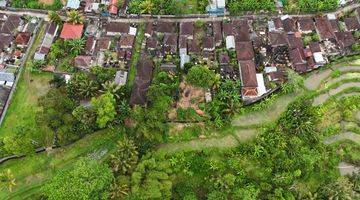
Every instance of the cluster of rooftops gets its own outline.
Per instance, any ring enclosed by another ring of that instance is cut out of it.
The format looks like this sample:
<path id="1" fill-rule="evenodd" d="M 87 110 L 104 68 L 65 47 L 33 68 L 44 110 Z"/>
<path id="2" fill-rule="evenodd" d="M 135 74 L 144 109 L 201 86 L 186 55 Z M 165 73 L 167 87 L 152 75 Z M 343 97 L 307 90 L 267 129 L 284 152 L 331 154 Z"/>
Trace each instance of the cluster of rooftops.
<path id="1" fill-rule="evenodd" d="M 151 74 L 155 64 L 159 62 L 162 69 L 170 71 L 176 71 L 178 67 L 183 68 L 185 64 L 191 62 L 195 64 L 205 62 L 209 65 L 217 65 L 222 78 L 227 79 L 241 80 L 242 86 L 241 92 L 243 99 L 259 98 L 274 89 L 272 82 L 279 86 L 286 80 L 285 71 L 288 67 L 299 73 L 304 73 L 310 71 L 326 64 L 331 56 L 351 54 L 351 46 L 359 41 L 355 38 L 354 33 L 360 30 L 359 16 L 360 9 L 356 9 L 351 15 L 340 18 L 333 15 L 310 17 L 291 17 L 287 15 L 268 19 L 232 18 L 225 20 L 201 21 L 187 20 L 176 22 L 169 20 L 157 20 L 145 23 L 143 44 L 133 92 L 131 100 L 132 104 L 146 104 L 146 92 L 151 82 Z M 128 63 L 132 56 L 137 30 L 139 24 L 120 22 L 109 22 L 97 20 L 89 20 L 86 25 L 65 23 L 60 33 L 60 38 L 65 40 L 85 37 L 86 42 L 84 51 L 74 59 L 74 66 L 86 71 L 94 65 L 120 67 L 118 74 L 117 82 L 125 84 L 127 79 Z M 50 48 L 51 42 L 55 38 L 58 27 L 53 24 L 49 24 L 41 46 L 34 59 L 43 59 Z M 310 37 L 311 41 L 305 42 L 305 37 Z"/>
<path id="2" fill-rule="evenodd" d="M 35 30 L 38 25 L 39 20 L 36 18 L 31 18 L 24 19 L 19 16 L 15 15 L 10 15 L 0 14 L 0 116 L 2 115 L 3 109 L 8 98 L 11 90 L 15 82 L 15 78 L 20 66 L 21 66 L 29 44 Z"/>

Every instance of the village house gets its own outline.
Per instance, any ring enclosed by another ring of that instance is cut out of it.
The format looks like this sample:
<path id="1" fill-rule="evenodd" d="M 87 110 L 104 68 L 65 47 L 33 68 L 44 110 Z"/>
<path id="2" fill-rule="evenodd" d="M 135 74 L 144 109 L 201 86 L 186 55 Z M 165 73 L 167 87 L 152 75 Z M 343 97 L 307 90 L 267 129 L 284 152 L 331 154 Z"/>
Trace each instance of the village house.
<path id="1" fill-rule="evenodd" d="M 226 47 L 228 50 L 235 49 L 235 37 L 232 35 L 228 35 L 230 36 L 226 36 Z"/>
<path id="2" fill-rule="evenodd" d="M 93 55 L 95 49 L 96 43 L 96 38 L 95 40 L 94 36 L 91 36 L 87 37 L 87 38 L 85 42 L 85 46 L 84 50 L 87 55 Z"/>
<path id="3" fill-rule="evenodd" d="M 79 55 L 74 58 L 74 66 L 79 69 L 82 70 L 89 70 L 91 68 L 92 64 L 92 58 L 91 56 L 87 56 Z"/>
<path id="4" fill-rule="evenodd" d="M 207 12 L 210 14 L 221 15 L 225 13 L 225 0 L 211 0 L 209 4 L 206 8 Z"/>
<path id="5" fill-rule="evenodd" d="M 147 55 L 142 55 L 141 58 L 142 58 L 139 62 L 137 66 L 137 73 L 135 79 L 135 83 L 133 87 L 130 99 L 130 105 L 145 105 L 147 102 L 147 92 L 151 82 L 152 75 L 154 63 L 153 62 Z"/>
<path id="6" fill-rule="evenodd" d="M 252 47 L 252 42 L 237 42 L 236 45 L 236 49 L 237 57 L 238 61 L 243 60 L 253 60 L 254 56 L 253 45 Z"/>
<path id="7" fill-rule="evenodd" d="M 18 47 L 23 48 L 27 46 L 31 37 L 31 33 L 27 32 L 23 32 L 19 33 L 16 37 L 15 42 L 17 46 Z"/>
<path id="8" fill-rule="evenodd" d="M 290 49 L 297 48 L 303 48 L 303 45 L 301 37 L 301 33 L 300 32 L 296 32 L 292 34 L 287 34 L 287 38 Z"/>
<path id="9" fill-rule="evenodd" d="M 293 69 L 297 72 L 300 73 L 306 73 L 304 72 L 308 71 L 308 67 L 304 52 L 303 50 L 299 48 L 295 48 L 295 49 L 290 50 L 289 54 Z"/>
<path id="10" fill-rule="evenodd" d="M 357 18 L 355 17 L 349 17 L 344 19 L 345 25 L 347 31 L 355 31 L 360 30 L 360 24 Z"/>
<path id="11" fill-rule="evenodd" d="M 313 18 L 307 17 L 303 18 L 301 18 L 296 22 L 298 22 L 299 30 L 302 33 L 307 34 L 312 32 L 316 30 L 315 24 Z"/>
<path id="12" fill-rule="evenodd" d="M 288 45 L 287 37 L 285 33 L 281 32 L 271 32 L 268 34 L 269 40 L 269 41 L 271 45 L 273 48 L 277 47 L 284 46 Z"/>
<path id="13" fill-rule="evenodd" d="M 80 39 L 82 36 L 83 31 L 84 27 L 84 25 L 82 24 L 77 24 L 65 23 L 61 32 L 60 37 L 61 38 L 65 40 L 76 39 Z"/>
<path id="14" fill-rule="evenodd" d="M 144 33 L 145 37 L 150 38 L 152 36 L 153 32 L 153 23 L 149 22 L 148 22 L 145 27 Z"/>
<path id="15" fill-rule="evenodd" d="M 36 52 L 35 51 L 34 59 L 37 60 L 44 60 L 47 54 L 49 53 L 51 45 L 52 44 L 57 33 L 59 26 L 54 23 L 48 23 L 46 26 L 45 30 L 45 34 L 42 40 L 42 42 L 40 46 Z"/>
<path id="16" fill-rule="evenodd" d="M 99 7 L 100 3 L 96 2 L 96 0 L 86 0 L 86 2 L 84 10 L 86 13 L 90 13 L 94 12 L 95 13 L 99 13 Z"/>
<path id="17" fill-rule="evenodd" d="M 256 74 L 256 70 L 254 61 L 250 60 L 245 60 L 243 61 L 239 61 L 239 69 L 241 81 L 242 86 L 241 91 L 242 96 L 244 99 L 256 97 L 258 96 L 258 86 Z"/>
<path id="18" fill-rule="evenodd" d="M 119 43 L 119 47 L 125 49 L 132 49 L 134 43 L 135 37 L 136 36 L 130 35 L 124 35 L 120 37 Z"/>
<path id="19" fill-rule="evenodd" d="M 213 51 L 215 50 L 215 46 L 214 37 L 208 36 L 206 37 L 204 37 L 203 40 L 203 50 L 206 51 Z"/>
<path id="20" fill-rule="evenodd" d="M 292 18 L 290 18 L 287 16 L 283 17 L 282 18 L 282 22 L 285 34 L 286 33 L 293 33 L 297 31 L 296 20 Z"/>
<path id="21" fill-rule="evenodd" d="M 14 73 L 4 71 L 0 71 L 0 85 L 9 86 L 7 87 L 12 87 L 15 81 L 15 77 Z"/>
<path id="22" fill-rule="evenodd" d="M 355 43 L 355 39 L 353 35 L 350 31 L 347 31 L 343 32 L 335 32 L 335 35 L 337 42 L 343 51 L 345 51 Z"/>
<path id="23" fill-rule="evenodd" d="M 115 81 L 114 79 L 115 84 L 122 86 L 126 84 L 128 75 L 128 72 L 123 70 L 119 70 L 118 72 L 117 70 L 115 77 Z"/>
<path id="24" fill-rule="evenodd" d="M 233 29 L 233 25 L 230 23 L 223 23 L 223 34 L 225 39 L 228 35 L 229 36 L 234 35 Z"/>
<path id="25" fill-rule="evenodd" d="M 1 34 L 13 35 L 16 35 L 22 28 L 22 21 L 20 17 L 21 16 L 13 15 L 8 15 L 10 16 L 5 17 L 7 16 L 3 17 L 5 18 L 5 24 L 4 22 L 1 28 L 0 31 Z"/>
<path id="26" fill-rule="evenodd" d="M 282 32 L 284 30 L 282 22 L 280 18 L 274 18 L 276 19 L 272 19 L 268 21 L 268 31 L 271 32 Z"/>
<path id="27" fill-rule="evenodd" d="M 318 33 L 320 36 L 321 40 L 326 40 L 333 39 L 335 38 L 333 30 L 329 21 L 327 18 L 328 17 L 316 17 L 315 20 Z"/>
<path id="28" fill-rule="evenodd" d="M 121 35 L 130 34 L 130 25 L 129 23 L 115 22 L 111 22 L 107 24 L 105 30 L 106 28 L 106 35 L 109 36 Z"/>
<path id="29" fill-rule="evenodd" d="M 177 38 L 178 38 L 176 34 L 166 34 L 164 35 L 163 46 L 165 54 L 175 54 L 177 51 Z"/>
<path id="30" fill-rule="evenodd" d="M 216 46 L 220 46 L 222 43 L 223 38 L 222 37 L 221 24 L 223 24 L 219 21 L 214 21 L 213 24 L 213 32 L 215 43 Z"/>
<path id="31" fill-rule="evenodd" d="M 76 10 L 80 8 L 80 5 L 81 1 L 79 0 L 68 0 L 66 6 L 67 9 L 74 9 Z"/>
<path id="32" fill-rule="evenodd" d="M 156 31 L 154 32 L 159 33 L 174 33 L 176 28 L 176 24 L 171 22 L 158 21 L 156 24 L 156 29 L 155 29 Z"/>
<path id="33" fill-rule="evenodd" d="M 194 31 L 194 23 L 192 22 L 181 22 L 179 26 L 180 26 L 179 29 L 179 34 L 180 36 L 184 36 L 189 39 L 193 39 Z"/>
<path id="34" fill-rule="evenodd" d="M 109 2 L 109 6 L 108 10 L 110 14 L 115 15 L 119 14 L 118 13 L 118 0 L 110 0 Z"/>

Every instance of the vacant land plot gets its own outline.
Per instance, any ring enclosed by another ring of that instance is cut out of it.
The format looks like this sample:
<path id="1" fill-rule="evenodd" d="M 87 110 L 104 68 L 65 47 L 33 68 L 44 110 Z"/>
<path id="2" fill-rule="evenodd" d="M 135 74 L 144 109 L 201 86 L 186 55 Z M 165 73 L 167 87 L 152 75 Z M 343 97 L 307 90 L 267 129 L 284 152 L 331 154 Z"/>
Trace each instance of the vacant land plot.
<path id="1" fill-rule="evenodd" d="M 6 114 L 5 118 L 1 127 L 0 128 L 0 137 L 4 137 L 6 136 L 13 135 L 15 126 L 24 125 L 34 127 L 39 131 L 50 131 L 45 127 L 38 127 L 35 120 L 36 112 L 40 109 L 37 105 L 37 101 L 40 96 L 45 95 L 49 88 L 49 81 L 53 75 L 44 73 L 38 74 L 28 74 L 24 74 L 24 75 L 20 80 L 17 87 L 13 97 L 10 103 L 10 106 Z"/>

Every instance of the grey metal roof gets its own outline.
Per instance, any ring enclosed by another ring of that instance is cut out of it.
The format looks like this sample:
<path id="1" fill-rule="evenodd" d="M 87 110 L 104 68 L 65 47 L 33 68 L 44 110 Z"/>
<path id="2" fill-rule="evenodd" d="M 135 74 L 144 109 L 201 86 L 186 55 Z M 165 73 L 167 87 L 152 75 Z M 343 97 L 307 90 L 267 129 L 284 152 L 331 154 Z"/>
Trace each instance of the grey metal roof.
<path id="1" fill-rule="evenodd" d="M 4 72 L 0 72 L 0 81 L 14 82 L 15 78 L 15 77 L 14 73 Z"/>

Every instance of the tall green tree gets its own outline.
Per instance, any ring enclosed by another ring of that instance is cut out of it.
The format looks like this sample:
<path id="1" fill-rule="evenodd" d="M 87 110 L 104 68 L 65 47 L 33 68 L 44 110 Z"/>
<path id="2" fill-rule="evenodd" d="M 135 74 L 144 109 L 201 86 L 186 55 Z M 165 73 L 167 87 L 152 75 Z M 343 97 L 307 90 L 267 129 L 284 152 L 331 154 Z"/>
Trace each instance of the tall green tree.
<path id="1" fill-rule="evenodd" d="M 48 17 L 50 21 L 58 25 L 62 24 L 62 20 L 58 13 L 54 11 L 49 11 L 48 13 Z"/>
<path id="2" fill-rule="evenodd" d="M 99 128 L 105 128 L 111 122 L 115 119 L 116 113 L 115 104 L 116 102 L 114 97 L 115 96 L 110 93 L 106 93 L 97 98 L 92 98 L 91 103 L 93 106 L 95 110 L 97 115 L 96 122 Z"/>
<path id="3" fill-rule="evenodd" d="M 76 10 L 72 10 L 68 12 L 67 15 L 67 22 L 74 24 L 83 24 L 85 19 L 84 16 L 77 11 Z"/>
<path id="4" fill-rule="evenodd" d="M 126 137 L 122 138 L 124 139 L 118 141 L 116 151 L 110 155 L 109 164 L 109 165 L 115 173 L 123 174 L 124 175 L 129 174 L 132 172 L 138 161 L 138 155 L 137 148 L 134 143 L 133 140 L 129 139 Z"/>
<path id="5" fill-rule="evenodd" d="M 13 187 L 16 186 L 16 180 L 13 174 L 10 169 L 6 169 L 6 170 L 0 173 L 0 181 L 1 189 L 6 189 L 10 192 L 14 191 L 13 190 Z"/>

